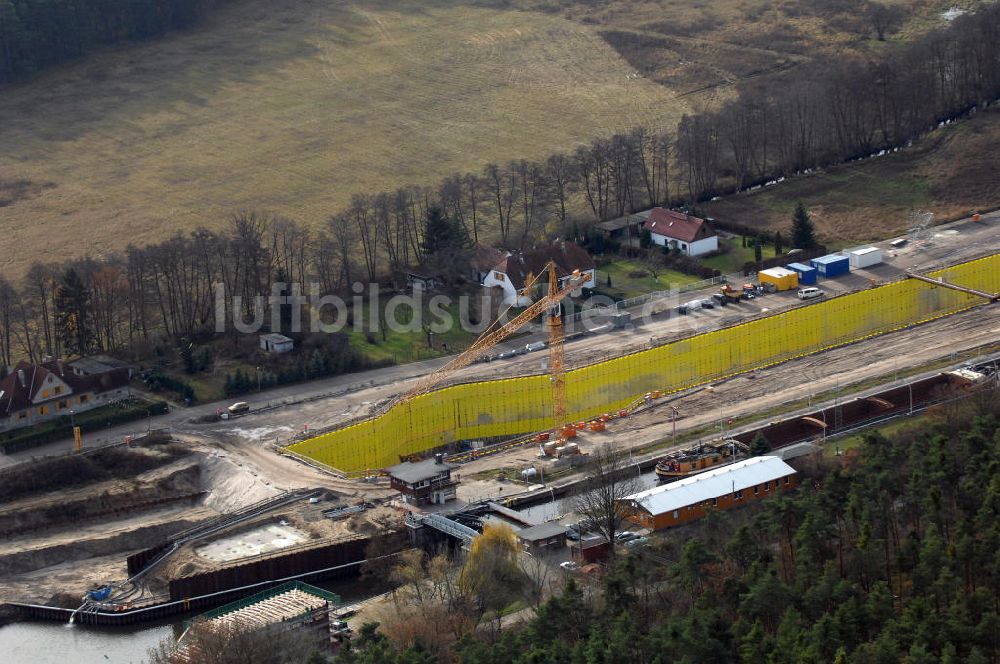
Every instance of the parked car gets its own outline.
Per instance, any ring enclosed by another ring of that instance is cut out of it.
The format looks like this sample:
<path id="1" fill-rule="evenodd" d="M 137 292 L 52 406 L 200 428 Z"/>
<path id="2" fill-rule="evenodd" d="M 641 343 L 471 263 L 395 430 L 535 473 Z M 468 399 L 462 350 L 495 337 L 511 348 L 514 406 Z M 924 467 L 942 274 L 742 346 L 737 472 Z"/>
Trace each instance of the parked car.
<path id="1" fill-rule="evenodd" d="M 823 296 L 825 293 L 824 291 L 818 288 L 814 287 L 807 287 L 805 288 L 799 289 L 797 295 L 799 299 L 803 300 L 810 299 Z"/>
<path id="2" fill-rule="evenodd" d="M 573 541 L 579 541 L 581 537 L 581 533 L 573 528 L 569 528 L 566 533 L 567 539 Z"/>
<path id="3" fill-rule="evenodd" d="M 712 300 L 710 299 L 704 299 L 706 300 L 702 300 L 700 304 L 701 308 L 706 309 L 712 309 L 714 308 L 714 304 Z"/>
<path id="4" fill-rule="evenodd" d="M 637 539 L 639 537 L 635 532 L 625 530 L 620 532 L 615 535 L 615 540 L 622 543 Z"/>
<path id="5" fill-rule="evenodd" d="M 245 402 L 238 402 L 229 406 L 227 410 L 231 414 L 236 414 L 245 413 L 249 412 L 250 408 L 249 403 Z"/>
<path id="6" fill-rule="evenodd" d="M 637 537 L 636 539 L 626 542 L 625 546 L 632 548 L 643 546 L 649 542 L 649 539 L 646 537 Z"/>
<path id="7" fill-rule="evenodd" d="M 580 567 L 579 563 L 572 561 L 566 561 L 561 563 L 560 563 L 559 567 L 566 571 L 577 571 Z"/>

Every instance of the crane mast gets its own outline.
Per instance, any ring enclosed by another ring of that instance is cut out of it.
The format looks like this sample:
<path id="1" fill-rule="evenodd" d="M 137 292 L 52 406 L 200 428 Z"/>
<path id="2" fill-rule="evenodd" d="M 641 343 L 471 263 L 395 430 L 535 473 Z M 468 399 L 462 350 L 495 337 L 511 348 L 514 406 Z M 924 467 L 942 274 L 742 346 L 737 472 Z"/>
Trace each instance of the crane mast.
<path id="1" fill-rule="evenodd" d="M 440 369 L 425 377 L 404 394 L 382 405 L 378 410 L 383 413 L 392 407 L 406 402 L 421 394 L 427 393 L 440 385 L 455 372 L 484 357 L 489 350 L 540 315 L 545 315 L 549 335 L 550 365 L 550 376 L 553 388 L 553 418 L 555 427 L 560 426 L 565 418 L 565 379 L 563 361 L 563 331 L 559 303 L 572 292 L 580 287 L 583 279 L 578 271 L 574 271 L 564 287 L 559 287 L 555 264 L 551 261 L 545 266 L 549 273 L 548 292 L 542 297 L 508 322 L 498 327 L 499 318 L 466 350 Z M 522 292 L 528 292 L 538 280 L 538 276 L 528 280 Z"/>
<path id="2" fill-rule="evenodd" d="M 552 390 L 553 420 L 553 428 L 557 429 L 565 423 L 567 410 L 565 388 L 564 349 L 563 343 L 564 337 L 564 331 L 561 313 L 561 298 L 555 298 L 559 291 L 558 280 L 553 263 L 549 263 L 549 280 L 548 289 L 549 295 L 554 301 L 546 316 L 546 324 L 548 332 L 549 367 Z"/>

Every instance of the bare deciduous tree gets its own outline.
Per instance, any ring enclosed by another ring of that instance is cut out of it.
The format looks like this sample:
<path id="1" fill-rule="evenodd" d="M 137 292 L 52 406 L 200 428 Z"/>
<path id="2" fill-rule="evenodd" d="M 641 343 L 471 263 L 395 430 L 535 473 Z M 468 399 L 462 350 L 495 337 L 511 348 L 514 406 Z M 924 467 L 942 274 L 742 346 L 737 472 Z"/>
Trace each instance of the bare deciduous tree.
<path id="1" fill-rule="evenodd" d="M 605 444 L 592 453 L 587 470 L 587 475 L 578 494 L 573 499 L 574 510 L 583 517 L 589 528 L 613 542 L 628 514 L 624 501 L 626 497 L 639 491 L 638 468 L 629 464 L 629 457 L 623 452 Z"/>

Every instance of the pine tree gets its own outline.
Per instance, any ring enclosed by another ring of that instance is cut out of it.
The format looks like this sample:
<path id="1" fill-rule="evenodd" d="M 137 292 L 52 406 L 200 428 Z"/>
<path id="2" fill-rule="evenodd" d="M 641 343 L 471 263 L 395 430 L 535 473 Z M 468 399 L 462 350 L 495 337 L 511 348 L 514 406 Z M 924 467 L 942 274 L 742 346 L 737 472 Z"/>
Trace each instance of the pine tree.
<path id="1" fill-rule="evenodd" d="M 807 250 L 815 248 L 817 244 L 814 225 L 806 209 L 803 204 L 798 202 L 793 216 L 792 239 L 792 243 L 795 248 Z"/>
<path id="2" fill-rule="evenodd" d="M 783 238 L 780 231 L 776 231 L 774 238 L 774 255 L 778 256 L 782 255 L 783 251 Z"/>
<path id="3" fill-rule="evenodd" d="M 771 446 L 769 442 L 762 432 L 758 431 L 752 440 L 749 447 L 751 456 L 761 456 L 766 454 L 771 451 Z"/>
<path id="4" fill-rule="evenodd" d="M 57 331 L 64 348 L 73 353 L 84 356 L 91 348 L 94 336 L 91 327 L 91 292 L 77 271 L 71 267 L 63 275 L 56 291 L 55 300 Z"/>
<path id="5" fill-rule="evenodd" d="M 326 355 L 320 348 L 316 348 L 311 355 L 308 370 L 310 377 L 317 377 L 325 375 L 328 373 L 328 367 L 329 363 Z"/>
<path id="6" fill-rule="evenodd" d="M 440 252 L 460 248 L 467 245 L 467 240 L 459 225 L 447 217 L 439 206 L 432 206 L 428 209 L 425 224 L 423 240 L 421 247 L 424 256 L 432 256 Z"/>
<path id="7" fill-rule="evenodd" d="M 755 261 L 759 263 L 763 260 L 762 244 L 760 238 L 754 238 L 754 249 Z"/>
<path id="8" fill-rule="evenodd" d="M 197 369 L 195 361 L 193 344 L 187 339 L 182 339 L 179 343 L 178 351 L 181 357 L 184 367 L 185 372 L 189 374 L 195 373 Z"/>

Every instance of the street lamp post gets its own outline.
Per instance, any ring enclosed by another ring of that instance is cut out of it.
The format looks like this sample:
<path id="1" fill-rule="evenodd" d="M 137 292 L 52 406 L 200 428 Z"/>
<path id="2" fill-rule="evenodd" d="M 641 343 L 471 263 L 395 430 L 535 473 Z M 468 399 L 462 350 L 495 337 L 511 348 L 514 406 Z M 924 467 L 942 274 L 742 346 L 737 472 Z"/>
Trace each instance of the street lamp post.
<path id="1" fill-rule="evenodd" d="M 262 391 L 261 390 L 262 368 L 259 366 L 257 366 L 256 369 L 257 374 L 258 392 Z"/>

